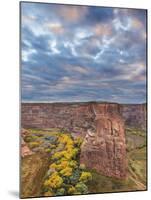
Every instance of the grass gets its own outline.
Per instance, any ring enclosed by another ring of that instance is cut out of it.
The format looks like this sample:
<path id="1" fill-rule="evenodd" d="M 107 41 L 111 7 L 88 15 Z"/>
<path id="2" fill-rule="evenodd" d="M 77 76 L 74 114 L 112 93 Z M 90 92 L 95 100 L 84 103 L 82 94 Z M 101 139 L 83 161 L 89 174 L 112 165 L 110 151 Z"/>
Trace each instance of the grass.
<path id="1" fill-rule="evenodd" d="M 102 174 L 101 174 L 94 170 L 90 170 L 90 171 L 92 174 L 92 181 L 90 181 L 88 187 L 90 192 L 93 193 L 100 193 L 111 192 L 128 191 L 137 190 L 137 185 L 136 185 L 134 180 L 129 176 L 124 180 L 122 180 L 110 177 L 105 176 Z"/>
<path id="2" fill-rule="evenodd" d="M 133 128 L 126 128 L 126 136 L 127 150 L 128 152 L 135 149 L 140 148 L 142 148 L 146 146 L 146 132 L 144 130 Z"/>

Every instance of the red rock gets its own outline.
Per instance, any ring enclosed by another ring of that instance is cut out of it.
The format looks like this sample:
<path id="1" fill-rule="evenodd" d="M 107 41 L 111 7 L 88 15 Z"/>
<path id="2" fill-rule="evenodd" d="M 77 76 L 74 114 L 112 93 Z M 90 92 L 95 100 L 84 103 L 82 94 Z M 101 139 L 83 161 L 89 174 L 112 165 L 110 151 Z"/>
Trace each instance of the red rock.
<path id="1" fill-rule="evenodd" d="M 82 145 L 81 149 L 81 153 L 80 160 L 81 164 L 85 164 L 88 168 L 92 169 L 96 169 L 98 172 L 102 172 L 105 175 L 114 177 L 119 178 L 125 178 L 126 176 L 127 171 L 126 150 L 125 138 L 124 127 L 124 123 L 121 117 L 116 113 L 117 114 L 110 113 L 110 109 L 103 106 L 100 113 L 98 112 L 97 111 L 96 117 L 96 131 L 95 135 L 93 139 L 87 134 Z M 98 111 L 99 109 L 96 110 Z"/>
<path id="2" fill-rule="evenodd" d="M 21 156 L 24 157 L 28 155 L 34 154 L 33 153 L 29 148 L 23 139 L 21 141 Z"/>

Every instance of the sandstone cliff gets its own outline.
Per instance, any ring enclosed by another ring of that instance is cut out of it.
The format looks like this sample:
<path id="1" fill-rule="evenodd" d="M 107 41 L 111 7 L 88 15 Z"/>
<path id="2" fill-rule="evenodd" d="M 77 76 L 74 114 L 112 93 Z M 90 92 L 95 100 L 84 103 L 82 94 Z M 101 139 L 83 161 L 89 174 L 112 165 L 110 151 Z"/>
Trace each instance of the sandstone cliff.
<path id="1" fill-rule="evenodd" d="M 147 111 L 147 105 L 145 104 L 122 104 L 124 105 L 120 105 L 120 112 L 125 122 L 125 126 L 126 125 L 137 128 L 146 129 L 147 119 L 147 114 L 146 109 Z"/>
<path id="2" fill-rule="evenodd" d="M 80 162 L 84 164 L 89 168 L 91 169 L 95 169 L 99 172 L 103 172 L 104 175 L 120 178 L 125 178 L 126 176 L 127 165 L 126 158 L 125 132 L 124 131 L 124 123 L 122 119 L 119 114 L 119 106 L 117 105 L 111 105 L 107 104 L 105 105 L 101 104 L 103 105 L 94 105 L 95 115 L 96 132 L 92 132 L 89 130 L 85 137 L 84 141 L 82 145 L 81 150 Z"/>
<path id="3" fill-rule="evenodd" d="M 92 105 L 94 104 L 98 106 L 101 105 L 108 105 L 108 103 L 22 103 L 21 110 L 21 126 L 25 128 L 48 128 L 52 127 L 57 128 L 55 127 L 62 128 L 66 128 L 67 130 L 72 131 L 78 134 L 79 133 L 86 133 L 88 128 L 92 128 L 93 130 L 94 124 L 94 117 L 95 119 L 94 113 L 92 109 Z M 114 113 L 118 111 L 122 116 L 124 120 L 126 125 L 141 128 L 146 128 L 146 104 L 132 104 L 134 105 L 128 104 L 123 104 L 125 105 L 120 104 L 110 103 L 110 107 L 107 109 L 110 109 L 110 112 Z M 113 109 L 115 105 L 117 105 L 117 109 Z"/>

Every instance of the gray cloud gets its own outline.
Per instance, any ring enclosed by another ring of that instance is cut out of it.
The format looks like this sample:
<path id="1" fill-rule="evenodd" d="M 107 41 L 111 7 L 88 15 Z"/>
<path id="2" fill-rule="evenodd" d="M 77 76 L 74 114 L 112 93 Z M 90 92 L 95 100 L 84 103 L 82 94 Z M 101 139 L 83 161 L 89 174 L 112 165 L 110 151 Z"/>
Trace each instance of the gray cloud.
<path id="1" fill-rule="evenodd" d="M 22 66 L 21 70 L 22 92 L 22 101 L 91 101 L 96 100 L 109 101 L 113 101 L 125 103 L 138 103 L 146 101 L 146 10 L 104 8 L 98 7 L 76 6 L 69 6 L 53 4 L 22 3 L 22 23 L 21 27 L 22 39 Z"/>

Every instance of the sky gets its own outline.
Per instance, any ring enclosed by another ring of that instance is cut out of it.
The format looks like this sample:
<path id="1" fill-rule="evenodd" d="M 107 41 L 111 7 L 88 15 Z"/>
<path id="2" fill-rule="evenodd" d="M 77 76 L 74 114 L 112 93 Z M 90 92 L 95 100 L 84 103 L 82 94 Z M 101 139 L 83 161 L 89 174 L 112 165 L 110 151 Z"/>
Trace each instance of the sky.
<path id="1" fill-rule="evenodd" d="M 146 11 L 138 9 L 127 9 L 100 7 L 51 4 L 27 3 L 21 3 L 21 99 L 25 102 L 72 102 L 103 101 L 122 103 L 142 103 L 146 102 Z"/>

